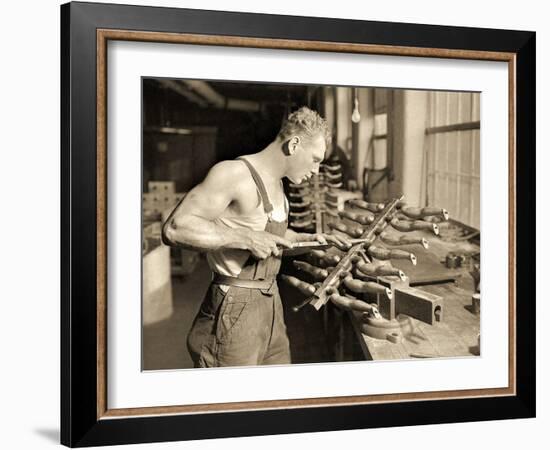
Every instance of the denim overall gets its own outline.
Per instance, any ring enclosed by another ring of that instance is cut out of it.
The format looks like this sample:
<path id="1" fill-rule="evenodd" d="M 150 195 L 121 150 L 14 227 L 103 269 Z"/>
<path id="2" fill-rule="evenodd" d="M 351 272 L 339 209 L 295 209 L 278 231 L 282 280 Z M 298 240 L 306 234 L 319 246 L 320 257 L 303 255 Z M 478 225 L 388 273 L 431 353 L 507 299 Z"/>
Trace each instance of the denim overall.
<path id="1" fill-rule="evenodd" d="M 281 256 L 272 256 L 259 261 L 250 255 L 238 277 L 229 277 L 215 274 L 190 331 L 187 341 L 189 351 L 196 367 L 211 367 L 278 364 L 290 364 L 289 342 L 284 321 L 283 310 L 276 279 L 281 263 Z M 273 221 L 271 217 L 273 207 L 268 198 L 266 189 L 258 173 L 247 160 L 241 158 L 249 169 L 260 194 L 264 210 L 268 218 L 265 231 L 283 237 L 287 228 L 287 221 L 279 222 Z M 225 292 L 219 285 L 230 286 Z"/>

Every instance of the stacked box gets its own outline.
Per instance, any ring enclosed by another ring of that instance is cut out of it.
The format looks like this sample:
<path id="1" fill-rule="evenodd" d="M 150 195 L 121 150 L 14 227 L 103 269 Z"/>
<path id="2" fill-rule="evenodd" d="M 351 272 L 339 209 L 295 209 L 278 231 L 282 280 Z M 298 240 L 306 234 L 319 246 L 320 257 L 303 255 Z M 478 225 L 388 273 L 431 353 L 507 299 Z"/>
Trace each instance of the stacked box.
<path id="1" fill-rule="evenodd" d="M 162 194 L 175 194 L 175 182 L 171 181 L 148 181 L 148 189 L 149 193 Z"/>
<path id="2" fill-rule="evenodd" d="M 170 192 L 162 193 L 151 192 L 142 194 L 143 206 L 143 210 L 149 213 L 154 213 L 161 214 L 167 210 L 172 210 L 183 197 L 185 195 L 182 193 L 168 193 Z"/>

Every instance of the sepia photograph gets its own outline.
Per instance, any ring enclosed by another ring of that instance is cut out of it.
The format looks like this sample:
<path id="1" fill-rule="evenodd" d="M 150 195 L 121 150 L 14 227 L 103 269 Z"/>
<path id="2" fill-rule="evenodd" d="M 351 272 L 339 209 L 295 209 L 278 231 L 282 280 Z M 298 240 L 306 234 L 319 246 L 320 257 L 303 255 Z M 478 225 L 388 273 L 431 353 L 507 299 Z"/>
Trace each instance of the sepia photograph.
<path id="1" fill-rule="evenodd" d="M 142 370 L 156 370 L 420 359 L 480 356 L 480 92 L 475 92 L 205 80 L 142 77 Z"/>
<path id="2" fill-rule="evenodd" d="M 535 33 L 528 31 L 354 19 L 75 2 L 62 6 L 61 123 L 62 152 L 61 333 L 61 441 L 66 445 L 87 446 L 253 436 L 530 418 L 535 416 L 535 340 L 534 203 Z"/>

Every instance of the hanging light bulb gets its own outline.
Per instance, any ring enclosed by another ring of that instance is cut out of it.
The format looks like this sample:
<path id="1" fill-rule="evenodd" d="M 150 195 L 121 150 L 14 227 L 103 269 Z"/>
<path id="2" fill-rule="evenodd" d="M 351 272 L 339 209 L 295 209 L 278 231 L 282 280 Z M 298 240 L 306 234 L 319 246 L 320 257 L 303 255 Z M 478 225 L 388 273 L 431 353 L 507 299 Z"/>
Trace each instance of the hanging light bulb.
<path id="1" fill-rule="evenodd" d="M 358 99 L 356 96 L 354 99 L 354 107 L 351 118 L 352 122 L 357 123 L 359 123 L 361 117 L 359 111 L 359 106 Z"/>

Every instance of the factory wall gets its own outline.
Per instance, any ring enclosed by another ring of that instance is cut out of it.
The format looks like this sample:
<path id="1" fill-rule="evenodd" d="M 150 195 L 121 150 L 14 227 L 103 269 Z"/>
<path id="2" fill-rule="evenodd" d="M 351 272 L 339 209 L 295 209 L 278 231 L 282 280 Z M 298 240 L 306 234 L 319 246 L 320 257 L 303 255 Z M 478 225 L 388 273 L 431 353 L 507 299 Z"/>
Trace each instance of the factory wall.
<path id="1" fill-rule="evenodd" d="M 352 175 L 357 181 L 356 189 L 370 191 L 368 195 L 382 201 L 386 197 L 404 194 L 411 204 L 425 205 L 425 196 L 426 174 L 424 168 L 424 149 L 427 112 L 427 91 L 360 88 L 356 90 L 358 117 L 358 124 L 353 124 L 352 115 L 355 106 L 352 88 L 342 87 L 334 88 L 326 87 L 325 92 L 325 102 L 324 106 L 329 124 L 334 125 L 335 145 L 341 149 L 349 161 Z M 353 145 L 353 126 L 357 126 L 357 146 Z M 387 169 L 389 175 L 380 181 Z M 375 91 L 377 91 L 376 97 L 388 100 L 375 100 Z M 385 138 L 373 138 L 385 134 Z"/>
<path id="2" fill-rule="evenodd" d="M 401 194 L 405 195 L 406 202 L 412 205 L 425 205 L 425 197 L 426 175 L 424 168 L 424 152 L 428 92 L 417 90 L 393 90 L 394 108 L 393 131 L 393 170 L 394 178 L 390 184 L 390 196 L 396 196 Z"/>
<path id="3" fill-rule="evenodd" d="M 347 170 L 347 189 L 363 191 L 367 199 L 377 202 L 404 194 L 407 204 L 422 206 L 439 206 L 448 208 L 455 219 L 479 229 L 479 135 L 480 131 L 479 114 L 479 93 L 463 92 L 445 92 L 375 88 L 324 87 L 323 106 L 329 125 L 333 127 L 334 141 L 332 151 L 336 151 Z"/>
<path id="4" fill-rule="evenodd" d="M 374 90 L 365 88 L 363 89 L 358 89 L 358 108 L 360 115 L 358 139 L 358 160 L 364 162 L 355 169 L 358 182 L 358 189 L 364 190 L 364 169 L 367 167 L 373 167 L 373 152 L 368 150 L 372 147 L 372 138 L 374 134 L 374 100 L 373 102 Z"/>
<path id="5" fill-rule="evenodd" d="M 335 117 L 336 137 L 335 142 L 344 152 L 349 160 L 351 157 L 351 115 L 352 111 L 351 106 L 351 89 L 344 87 L 337 87 L 335 90 Z"/>

